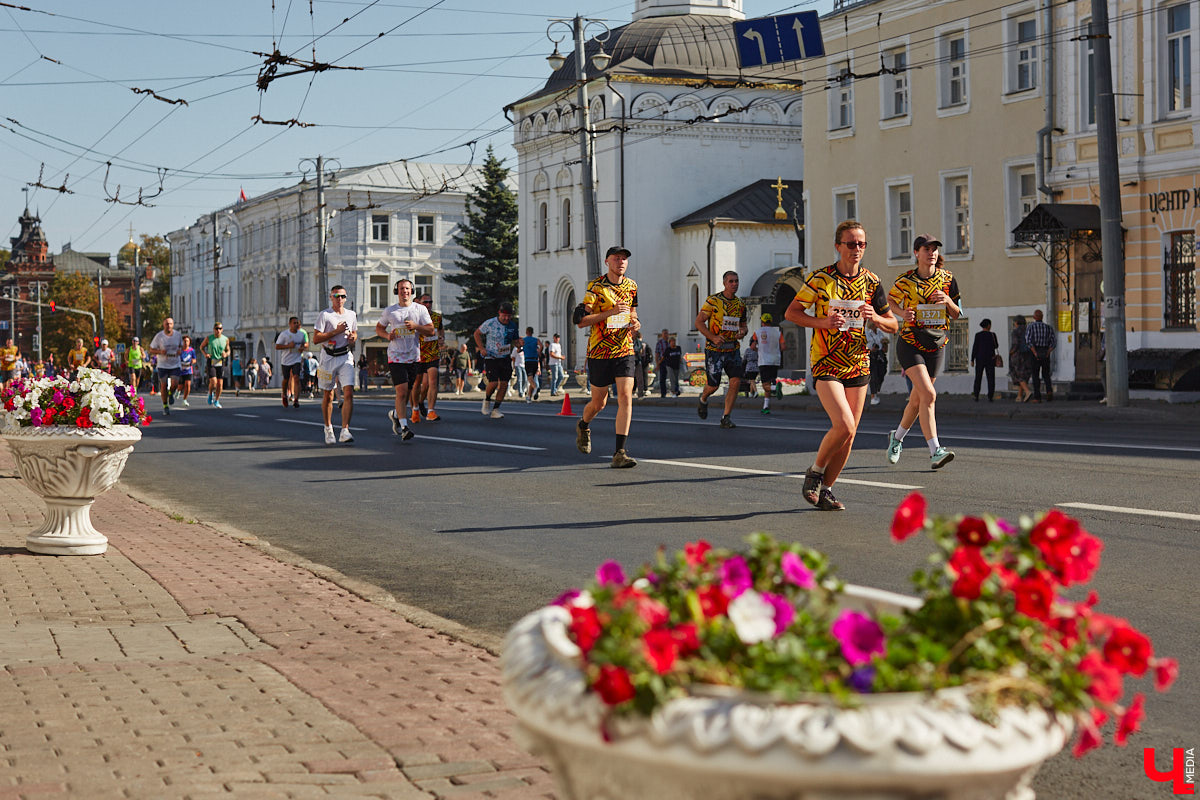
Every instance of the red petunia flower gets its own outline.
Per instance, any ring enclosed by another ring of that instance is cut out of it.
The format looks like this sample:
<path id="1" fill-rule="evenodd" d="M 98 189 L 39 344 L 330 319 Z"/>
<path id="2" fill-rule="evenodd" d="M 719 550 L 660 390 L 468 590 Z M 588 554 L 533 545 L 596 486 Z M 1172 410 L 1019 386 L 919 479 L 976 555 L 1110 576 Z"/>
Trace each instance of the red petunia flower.
<path id="1" fill-rule="evenodd" d="M 684 551 L 687 564 L 693 568 L 697 568 L 703 565 L 709 552 L 713 549 L 710 544 L 704 540 L 700 540 L 692 543 L 685 544 Z"/>
<path id="2" fill-rule="evenodd" d="M 79 428 L 83 428 L 85 429 L 93 427 L 93 424 L 89 417 L 81 414 L 76 420 L 76 424 Z"/>
<path id="3" fill-rule="evenodd" d="M 73 408 L 76 404 L 73 398 L 69 396 L 65 396 L 62 401 L 62 404 L 65 409 L 69 409 Z"/>
<path id="4" fill-rule="evenodd" d="M 643 637 L 642 647 L 643 655 L 657 673 L 661 675 L 667 673 L 673 667 L 678 655 L 678 644 L 673 633 L 663 629 L 655 629 L 647 632 Z"/>
<path id="5" fill-rule="evenodd" d="M 1103 545 L 1100 540 L 1081 529 L 1076 535 L 1070 538 L 1051 541 L 1042 549 L 1047 562 L 1056 572 L 1063 585 L 1069 585 L 1088 582 L 1099 565 Z"/>
<path id="6" fill-rule="evenodd" d="M 569 609 L 571 616 L 570 631 L 576 643 L 585 655 L 589 652 L 603 632 L 603 628 L 598 615 L 594 607 L 578 607 L 574 606 Z"/>
<path id="7" fill-rule="evenodd" d="M 1157 691 L 1163 692 L 1170 688 L 1178 676 L 1178 662 L 1172 658 L 1154 659 L 1151 664 L 1155 671 L 1154 676 L 1155 687 Z"/>
<path id="8" fill-rule="evenodd" d="M 1045 622 L 1049 622 L 1055 596 L 1053 584 L 1045 572 L 1034 570 L 1018 580 L 1014 587 L 1017 611 L 1030 617 Z"/>
<path id="9" fill-rule="evenodd" d="M 1079 758 L 1089 752 L 1102 746 L 1103 740 L 1097 727 L 1093 724 L 1087 724 L 1081 726 L 1079 737 L 1072 752 L 1075 758 Z"/>
<path id="10" fill-rule="evenodd" d="M 716 618 L 727 614 L 729 599 L 718 585 L 711 585 L 700 588 L 697 593 L 701 609 L 706 619 Z"/>
<path id="11" fill-rule="evenodd" d="M 978 547 L 964 546 L 956 549 L 948 562 L 948 567 L 956 575 L 956 579 L 951 588 L 951 593 L 956 597 L 972 600 L 980 598 L 982 584 L 992 572 L 991 566 L 983 557 Z"/>
<path id="12" fill-rule="evenodd" d="M 1144 675 L 1149 665 L 1149 661 L 1152 655 L 1152 645 L 1147 637 L 1133 628 L 1126 625 L 1115 627 L 1105 644 L 1103 650 L 1104 656 L 1109 664 L 1124 673 L 1140 677 Z"/>
<path id="13" fill-rule="evenodd" d="M 1053 543 L 1061 540 L 1073 538 L 1079 531 L 1079 524 L 1076 520 L 1067 516 L 1057 509 L 1051 509 L 1032 530 L 1030 534 L 1030 542 L 1037 547 L 1046 555 L 1048 547 Z"/>
<path id="14" fill-rule="evenodd" d="M 994 539 L 988 528 L 986 521 L 976 517 L 964 517 L 957 526 L 956 535 L 961 544 L 977 547 L 982 547 Z"/>
<path id="15" fill-rule="evenodd" d="M 674 628 L 671 632 L 679 648 L 680 655 L 687 655 L 699 649 L 700 645 L 697 627 L 694 623 L 684 623 Z"/>
<path id="16" fill-rule="evenodd" d="M 896 509 L 891 527 L 891 537 L 898 542 L 903 541 L 923 528 L 926 520 L 927 501 L 919 492 L 913 492 L 902 501 Z"/>
<path id="17" fill-rule="evenodd" d="M 1088 653 L 1080 662 L 1079 671 L 1091 679 L 1086 691 L 1091 696 L 1101 703 L 1115 703 L 1121 696 L 1123 692 L 1123 679 L 1120 672 L 1102 659 L 1099 654 L 1093 651 Z"/>
<path id="18" fill-rule="evenodd" d="M 603 701 L 609 705 L 616 705 L 629 700 L 635 696 L 635 691 L 630 678 L 628 670 L 622 667 L 613 665 L 604 665 L 600 667 L 599 674 L 592 688 L 598 693 Z"/>
<path id="19" fill-rule="evenodd" d="M 1119 746 L 1126 746 L 1129 736 L 1139 730 L 1142 721 L 1145 717 L 1145 698 L 1142 693 L 1138 693 L 1134 697 L 1128 709 L 1119 718 L 1117 722 L 1117 729 L 1114 736 L 1114 743 Z"/>

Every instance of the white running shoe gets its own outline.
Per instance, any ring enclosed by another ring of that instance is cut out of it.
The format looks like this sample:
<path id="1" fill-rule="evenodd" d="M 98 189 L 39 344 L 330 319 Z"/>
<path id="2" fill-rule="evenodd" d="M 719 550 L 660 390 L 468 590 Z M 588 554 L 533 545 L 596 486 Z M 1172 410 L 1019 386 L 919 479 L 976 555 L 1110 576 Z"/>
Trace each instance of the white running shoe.
<path id="1" fill-rule="evenodd" d="M 183 399 L 185 400 L 182 400 L 182 406 L 186 408 L 186 407 L 190 407 L 190 405 L 187 399 Z"/>
<path id="2" fill-rule="evenodd" d="M 505 415 L 498 409 L 493 409 L 490 413 L 490 418 L 495 419 L 502 419 Z"/>
<path id="3" fill-rule="evenodd" d="M 353 435 L 348 427 L 341 427 L 340 434 L 338 440 L 341 443 L 352 443 L 354 439 Z"/>
<path id="4" fill-rule="evenodd" d="M 488 415 L 491 411 L 491 402 L 485 398 L 481 404 L 481 414 Z"/>
<path id="5" fill-rule="evenodd" d="M 334 431 L 332 427 L 324 427 L 324 437 L 326 445 L 331 445 L 336 444 L 336 438 Z"/>

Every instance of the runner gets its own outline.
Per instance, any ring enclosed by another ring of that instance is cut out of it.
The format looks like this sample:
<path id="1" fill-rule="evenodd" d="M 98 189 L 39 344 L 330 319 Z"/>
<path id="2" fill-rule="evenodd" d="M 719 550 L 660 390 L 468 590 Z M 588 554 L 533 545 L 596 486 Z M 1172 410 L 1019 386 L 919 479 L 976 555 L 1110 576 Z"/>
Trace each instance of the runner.
<path id="1" fill-rule="evenodd" d="M 139 390 L 142 382 L 142 371 L 146 364 L 147 354 L 140 344 L 140 337 L 132 337 L 132 343 L 126 354 L 126 383 L 133 388 L 135 392 Z"/>
<path id="2" fill-rule="evenodd" d="M 527 388 L 525 402 L 530 403 L 537 400 L 540 395 L 540 380 L 542 345 L 539 339 L 535 335 L 532 327 L 527 327 L 525 337 L 521 340 L 522 356 L 524 360 L 524 366 L 527 378 Z"/>
<path id="3" fill-rule="evenodd" d="M 831 428 L 822 440 L 812 467 L 805 474 L 802 491 L 805 500 L 823 510 L 842 510 L 846 507 L 832 494 L 832 488 L 850 454 L 867 395 L 869 376 L 869 360 L 863 328 L 864 321 L 873 319 L 884 330 L 894 333 L 899 325 L 888 308 L 878 277 L 861 265 L 867 243 L 865 230 L 858 221 L 848 220 L 838 224 L 834 238 L 840 259 L 834 264 L 811 273 L 787 309 L 784 318 L 803 327 L 815 329 L 810 350 L 811 370 L 819 399 L 831 422 Z"/>
<path id="4" fill-rule="evenodd" d="M 91 365 L 91 356 L 88 352 L 81 337 L 75 340 L 75 347 L 68 352 L 67 361 L 67 366 L 69 371 L 72 375 L 81 367 L 86 367 Z"/>
<path id="5" fill-rule="evenodd" d="M 773 325 L 773 316 L 770 312 L 761 314 L 761 326 L 754 335 L 758 343 L 759 357 L 759 375 L 763 391 L 763 407 L 761 411 L 762 415 L 770 415 L 770 400 L 775 388 L 779 370 L 783 345 L 783 336 L 779 327 Z"/>
<path id="6" fill-rule="evenodd" d="M 163 329 L 156 333 L 147 351 L 151 354 L 157 356 L 156 370 L 163 406 L 163 413 L 168 417 L 180 375 L 180 364 L 179 353 L 182 346 L 182 334 L 174 328 L 174 319 L 169 317 L 163 320 Z M 77 340 L 77 344 L 82 344 L 82 340 Z M 176 385 L 172 387 L 172 379 Z"/>
<path id="7" fill-rule="evenodd" d="M 517 325 L 513 320 L 513 308 L 510 302 L 500 303 L 497 316 L 486 321 L 474 331 L 473 337 L 478 351 L 484 354 L 484 367 L 487 383 L 480 413 L 493 419 L 500 419 L 504 416 L 499 409 L 508 389 L 508 383 L 512 376 L 512 345 L 519 340 Z M 493 394 L 496 398 L 493 405 Z"/>
<path id="8" fill-rule="evenodd" d="M 422 351 L 422 338 L 435 334 L 435 328 L 428 310 L 424 305 L 413 302 L 414 284 L 410 279 L 399 279 L 393 289 L 398 301 L 383 311 L 376 325 L 376 334 L 388 341 L 388 363 L 395 394 L 394 409 L 387 412 L 393 432 L 407 442 L 415 435 L 408 424 L 405 409 L 409 394 L 413 391 L 419 373 Z M 414 422 L 418 416 L 414 410 Z"/>
<path id="9" fill-rule="evenodd" d="M 278 335 L 275 345 L 276 351 L 283 351 L 279 358 L 281 373 L 281 399 L 283 407 L 288 407 L 290 403 L 294 408 L 299 408 L 299 389 L 302 355 L 308 343 L 307 333 L 301 329 L 299 317 L 291 316 L 288 322 L 288 329 Z"/>
<path id="10" fill-rule="evenodd" d="M 577 448 L 583 453 L 591 453 L 590 422 L 606 407 L 609 386 L 615 386 L 618 406 L 615 422 L 616 441 L 611 468 L 633 468 L 638 463 L 627 454 L 625 447 L 631 421 L 635 363 L 633 348 L 633 333 L 639 330 L 637 285 L 632 279 L 625 277 L 631 252 L 622 246 L 609 247 L 605 257 L 606 273 L 588 283 L 582 303 L 574 310 L 573 319 L 578 328 L 590 327 L 587 354 L 587 365 L 591 396 L 583 411 L 577 427 Z"/>
<path id="11" fill-rule="evenodd" d="M 3 383 L 4 388 L 8 388 L 14 380 L 18 377 L 17 368 L 20 355 L 19 348 L 14 344 L 14 339 L 10 337 L 6 341 L 6 345 L 0 349 L 0 373 L 2 373 Z"/>
<path id="12" fill-rule="evenodd" d="M 95 350 L 94 357 L 96 368 L 110 374 L 113 372 L 116 357 L 115 353 L 109 345 L 109 341 L 106 338 L 101 340 L 99 347 Z"/>
<path id="13" fill-rule="evenodd" d="M 184 408 L 190 406 L 188 400 L 194 376 L 194 367 L 197 354 L 192 346 L 190 336 L 184 335 L 179 353 L 180 369 L 180 380 L 182 384 L 182 396 L 181 404 Z"/>
<path id="14" fill-rule="evenodd" d="M 918 420 L 929 447 L 932 470 L 940 469 L 954 459 L 955 454 L 941 445 L 938 439 L 934 409 L 936 394 L 934 386 L 944 354 L 949 319 L 957 319 L 961 314 L 959 289 L 952 273 L 945 269 L 940 250 L 942 244 L 934 235 L 924 234 L 914 238 L 913 247 L 918 267 L 900 275 L 888 296 L 891 311 L 904 323 L 896 347 L 897 360 L 912 386 L 899 426 L 890 432 L 886 455 L 889 463 L 897 464 L 903 448 L 902 443 L 914 422 Z"/>
<path id="15" fill-rule="evenodd" d="M 748 333 L 745 303 L 735 295 L 739 287 L 739 275 L 731 270 L 723 274 L 723 290 L 707 298 L 695 321 L 695 328 L 706 338 L 705 353 L 706 384 L 700 396 L 697 412 L 700 419 L 708 419 L 708 399 L 721 385 L 722 372 L 729 377 L 720 428 L 736 428 L 730 417 L 743 375 L 744 367 L 739 345 L 740 340 Z"/>
<path id="16" fill-rule="evenodd" d="M 350 427 L 353 409 L 354 359 L 353 349 L 357 338 L 357 317 L 355 311 L 345 308 L 347 294 L 344 285 L 335 285 L 330 292 L 331 306 L 321 311 L 316 322 L 313 343 L 323 345 L 318 368 L 318 387 L 323 391 L 322 406 L 325 445 L 332 445 L 338 442 L 347 443 L 354 442 Z M 341 407 L 342 426 L 339 436 L 335 438 L 332 426 L 332 410 L 334 389 L 339 382 L 345 400 Z"/>
<path id="17" fill-rule="evenodd" d="M 428 294 L 423 294 L 418 302 L 428 310 L 434 332 L 421 335 L 420 346 L 420 360 L 417 367 L 417 377 L 410 402 L 416 397 L 417 405 L 413 410 L 412 420 L 415 424 L 422 416 L 428 421 L 438 421 L 441 417 L 434 411 L 438 393 L 439 373 L 438 367 L 440 354 L 444 344 L 444 332 L 441 312 L 432 311 L 432 297 Z"/>
<path id="18" fill-rule="evenodd" d="M 224 381 L 225 369 L 225 363 L 230 354 L 230 346 L 229 339 L 223 333 L 223 326 L 219 322 L 214 324 L 213 333 L 206 337 L 201 348 L 206 357 L 209 383 L 208 403 L 218 408 L 222 408 L 220 401 Z"/>

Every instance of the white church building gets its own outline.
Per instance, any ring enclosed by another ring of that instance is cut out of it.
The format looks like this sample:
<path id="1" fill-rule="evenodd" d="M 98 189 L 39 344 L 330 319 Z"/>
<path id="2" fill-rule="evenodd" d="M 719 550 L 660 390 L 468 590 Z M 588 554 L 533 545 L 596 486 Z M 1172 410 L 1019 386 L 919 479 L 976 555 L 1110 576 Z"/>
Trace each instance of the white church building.
<path id="1" fill-rule="evenodd" d="M 744 18 L 741 0 L 636 0 L 631 22 L 585 44 L 588 59 L 602 47 L 612 60 L 602 71 L 589 64 L 587 86 L 594 139 L 599 252 L 619 243 L 633 251 L 628 275 L 638 282 L 643 336 L 651 343 L 664 327 L 678 334 L 685 351 L 695 351 L 703 339 L 691 327 L 705 296 L 721 289 L 721 274 L 730 269 L 740 273 L 743 298 L 770 291 L 778 277 L 803 259 L 803 162 L 800 85 L 780 79 L 778 68 L 739 69 L 733 23 Z M 573 52 L 541 89 L 509 105 L 518 157 L 520 233 L 520 322 L 544 338 L 561 332 L 571 367 L 582 365 L 587 333 L 571 326 L 571 312 L 587 283 L 587 259 L 584 247 L 583 180 L 578 141 L 579 116 L 575 110 L 575 64 Z M 802 338 L 792 337 L 784 367 L 803 368 Z"/>

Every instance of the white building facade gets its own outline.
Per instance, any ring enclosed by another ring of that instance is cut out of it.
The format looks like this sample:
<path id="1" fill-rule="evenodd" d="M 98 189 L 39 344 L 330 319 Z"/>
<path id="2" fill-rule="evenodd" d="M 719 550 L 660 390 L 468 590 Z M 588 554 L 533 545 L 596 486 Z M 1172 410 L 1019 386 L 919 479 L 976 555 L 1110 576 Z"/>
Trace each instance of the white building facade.
<path id="1" fill-rule="evenodd" d="M 458 311 L 458 287 L 446 281 L 462 251 L 452 238 L 464 221 L 465 196 L 482 184 L 482 172 L 475 166 L 390 162 L 373 166 L 331 171 L 324 176 L 324 211 L 319 208 L 315 179 L 269 192 L 198 218 L 192 225 L 168 234 L 172 255 L 171 310 L 179 328 L 195 337 L 207 335 L 214 323 L 214 292 L 219 292 L 219 318 L 243 359 L 267 357 L 275 364 L 274 339 L 294 315 L 310 331 L 320 310 L 328 306 L 328 295 L 320 286 L 320 226 L 325 225 L 326 286 L 345 285 L 349 306 L 357 311 L 363 335 L 361 347 L 372 348 L 369 334 L 380 312 L 394 301 L 392 286 L 400 277 L 413 280 L 419 293 L 430 292 L 436 309 L 448 314 Z M 218 248 L 214 260 L 214 218 Z"/>
<path id="2" fill-rule="evenodd" d="M 637 0 L 632 23 L 612 30 L 602 46 L 613 59 L 603 71 L 588 65 L 588 95 L 593 130 L 600 257 L 609 246 L 620 243 L 632 251 L 629 274 L 639 284 L 639 316 L 647 334 L 665 328 L 679 333 L 685 349 L 694 350 L 700 336 L 692 330 L 697 300 L 721 289 L 721 273 L 737 269 L 746 290 L 783 259 L 795 263 L 801 255 L 789 229 L 775 235 L 746 227 L 745 236 L 723 229 L 719 248 L 703 233 L 673 231 L 671 224 L 760 179 L 802 178 L 800 85 L 770 78 L 767 69 L 739 70 L 732 23 L 744 17 L 741 0 Z M 571 367 L 583 365 L 587 333 L 571 326 L 571 312 L 588 282 L 583 210 L 583 179 L 577 133 L 580 118 L 575 109 L 574 54 L 568 54 L 566 65 L 553 74 L 542 89 L 511 104 L 519 178 L 521 322 L 543 337 L 562 333 Z M 589 59 L 601 46 L 594 38 L 584 45 Z"/>

